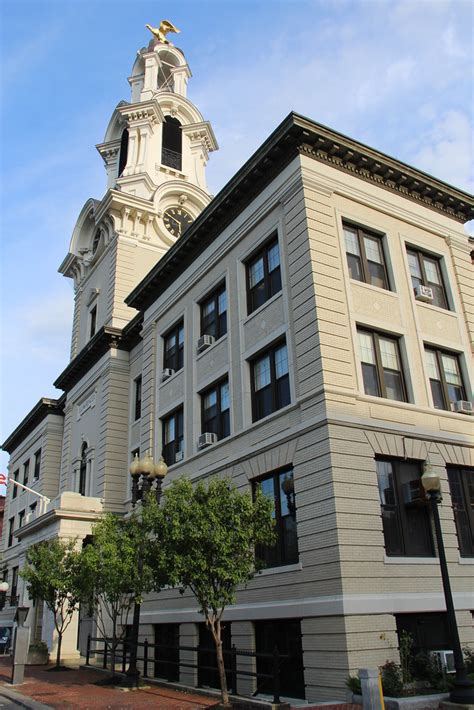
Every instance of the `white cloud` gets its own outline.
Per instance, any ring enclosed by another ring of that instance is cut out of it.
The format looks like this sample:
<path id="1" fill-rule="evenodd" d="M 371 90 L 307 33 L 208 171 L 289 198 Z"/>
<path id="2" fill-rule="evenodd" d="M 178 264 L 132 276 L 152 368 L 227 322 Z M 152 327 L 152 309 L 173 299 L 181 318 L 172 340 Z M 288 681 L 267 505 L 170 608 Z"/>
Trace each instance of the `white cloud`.
<path id="1" fill-rule="evenodd" d="M 459 111 L 452 110 L 439 117 L 425 131 L 417 136 L 417 149 L 414 145 L 413 163 L 425 171 L 436 176 L 442 176 L 444 180 L 464 190 L 472 191 L 474 184 L 474 153 L 472 129 L 467 115 Z"/>

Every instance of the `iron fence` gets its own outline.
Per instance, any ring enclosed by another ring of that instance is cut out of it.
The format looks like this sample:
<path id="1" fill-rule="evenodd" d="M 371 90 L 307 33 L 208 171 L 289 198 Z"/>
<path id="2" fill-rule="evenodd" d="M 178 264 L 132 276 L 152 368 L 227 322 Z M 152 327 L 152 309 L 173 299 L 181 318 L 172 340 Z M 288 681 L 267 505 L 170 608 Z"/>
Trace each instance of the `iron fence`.
<path id="1" fill-rule="evenodd" d="M 281 654 L 276 646 L 271 653 L 264 653 L 248 650 L 237 649 L 234 644 L 231 649 L 223 650 L 225 670 L 228 680 L 229 691 L 234 695 L 239 695 L 239 677 L 256 678 L 256 689 L 251 695 L 255 696 L 262 691 L 263 687 L 271 685 L 274 703 L 280 703 L 281 675 L 283 667 L 291 662 L 292 657 L 288 654 Z M 141 674 L 143 678 L 156 678 L 166 680 L 162 675 L 156 677 L 154 673 L 149 674 L 150 668 L 156 663 L 172 668 L 177 666 L 178 674 L 181 669 L 193 669 L 199 671 L 209 671 L 216 672 L 217 665 L 210 666 L 182 660 L 181 651 L 192 652 L 196 654 L 198 659 L 200 651 L 216 657 L 216 650 L 208 647 L 199 646 L 172 645 L 151 643 L 147 640 L 138 643 L 137 661 L 142 662 L 142 670 Z M 87 640 L 86 665 L 91 665 L 91 656 L 102 658 L 102 668 L 117 672 L 117 664 L 125 675 L 130 651 L 130 641 L 124 640 L 116 640 L 115 653 L 115 668 L 112 670 L 112 650 L 113 638 L 93 637 L 89 635 Z M 271 674 L 239 667 L 239 658 L 254 658 L 256 662 L 260 659 L 271 660 Z M 156 650 L 177 652 L 178 660 L 171 660 L 156 654 Z"/>

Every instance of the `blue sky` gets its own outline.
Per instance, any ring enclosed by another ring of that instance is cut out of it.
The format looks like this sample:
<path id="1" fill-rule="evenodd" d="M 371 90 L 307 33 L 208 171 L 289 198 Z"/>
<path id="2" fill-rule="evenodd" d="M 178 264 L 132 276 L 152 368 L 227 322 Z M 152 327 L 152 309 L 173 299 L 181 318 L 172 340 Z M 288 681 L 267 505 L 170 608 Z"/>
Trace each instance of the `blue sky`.
<path id="1" fill-rule="evenodd" d="M 137 50 L 148 43 L 150 35 L 143 25 L 169 19 L 182 30 L 174 42 L 184 51 L 193 73 L 188 95 L 213 126 L 221 150 L 211 155 L 208 171 L 209 188 L 215 194 L 292 109 L 471 192 L 474 184 L 473 119 L 473 3 L 467 0 L 180 0 L 157 2 L 134 0 L 4 0 L 0 3 L 2 60 L 1 251 L 0 321 L 2 342 L 0 440 L 4 440 L 41 396 L 59 396 L 51 384 L 68 363 L 73 297 L 72 285 L 56 271 L 68 250 L 71 233 L 82 205 L 90 197 L 102 198 L 105 188 L 105 171 L 94 145 L 102 141 L 112 111 L 120 99 L 129 100 L 128 78 Z M 8 456 L 1 454 L 0 465 L 4 472 Z"/>

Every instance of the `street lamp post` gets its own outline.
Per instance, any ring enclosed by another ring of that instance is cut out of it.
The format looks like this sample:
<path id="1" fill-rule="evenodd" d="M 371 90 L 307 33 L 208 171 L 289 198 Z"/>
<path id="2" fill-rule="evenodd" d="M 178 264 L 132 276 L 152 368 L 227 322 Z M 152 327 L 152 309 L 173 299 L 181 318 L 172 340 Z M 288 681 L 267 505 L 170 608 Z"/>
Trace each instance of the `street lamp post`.
<path id="1" fill-rule="evenodd" d="M 468 678 L 460 642 L 456 619 L 442 532 L 438 506 L 441 501 L 441 494 L 440 479 L 429 462 L 426 462 L 421 480 L 424 488 L 429 498 L 434 522 L 446 607 L 449 633 L 453 651 L 456 676 L 453 689 L 450 693 L 450 702 L 464 704 L 474 704 L 474 683 Z"/>
<path id="2" fill-rule="evenodd" d="M 168 468 L 162 456 L 156 465 L 148 452 L 141 460 L 136 454 L 130 466 L 130 474 L 132 478 L 132 504 L 134 508 L 139 500 L 146 504 L 148 494 L 154 491 L 157 503 L 161 502 L 162 484 L 168 470 Z M 129 687 L 137 686 L 140 674 L 137 664 L 140 615 L 141 602 L 135 601 L 133 613 L 132 628 L 130 640 L 130 658 L 124 684 Z M 143 570 L 143 557 L 139 554 L 137 574 L 141 577 Z"/>

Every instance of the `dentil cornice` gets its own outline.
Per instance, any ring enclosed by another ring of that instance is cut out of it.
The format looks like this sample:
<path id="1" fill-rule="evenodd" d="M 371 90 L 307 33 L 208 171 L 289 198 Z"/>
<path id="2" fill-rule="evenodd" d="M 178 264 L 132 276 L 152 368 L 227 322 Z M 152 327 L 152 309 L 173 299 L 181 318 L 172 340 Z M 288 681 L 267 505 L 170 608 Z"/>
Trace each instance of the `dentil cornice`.
<path id="1" fill-rule="evenodd" d="M 153 99 L 148 101 L 132 104 L 128 104 L 118 107 L 118 111 L 122 117 L 126 119 L 129 124 L 145 123 L 149 123 L 152 125 L 164 122 L 165 118 L 157 99 Z"/>

